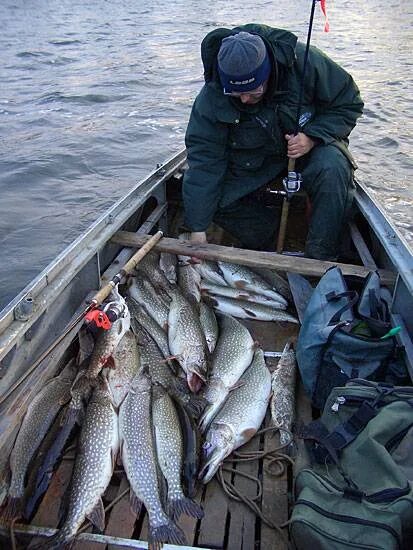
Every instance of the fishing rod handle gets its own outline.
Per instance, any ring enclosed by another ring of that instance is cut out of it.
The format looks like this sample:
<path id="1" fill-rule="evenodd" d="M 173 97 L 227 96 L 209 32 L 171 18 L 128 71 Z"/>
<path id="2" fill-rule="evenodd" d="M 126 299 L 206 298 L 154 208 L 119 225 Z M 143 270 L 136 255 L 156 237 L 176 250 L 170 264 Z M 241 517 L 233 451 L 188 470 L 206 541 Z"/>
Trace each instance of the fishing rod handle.
<path id="1" fill-rule="evenodd" d="M 109 295 L 115 286 L 121 281 L 123 277 L 131 273 L 138 264 L 146 255 L 158 242 L 163 236 L 163 231 L 158 231 L 133 255 L 123 267 L 118 274 L 117 274 L 104 286 L 97 292 L 93 298 L 92 303 L 94 307 L 100 305 Z"/>

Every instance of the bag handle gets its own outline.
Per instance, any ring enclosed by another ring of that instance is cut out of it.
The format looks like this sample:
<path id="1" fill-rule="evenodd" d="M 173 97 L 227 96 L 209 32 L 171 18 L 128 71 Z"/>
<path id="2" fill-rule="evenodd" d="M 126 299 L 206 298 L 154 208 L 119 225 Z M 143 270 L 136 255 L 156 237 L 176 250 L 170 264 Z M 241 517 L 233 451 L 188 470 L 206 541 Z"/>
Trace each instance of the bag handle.
<path id="1" fill-rule="evenodd" d="M 332 291 L 326 294 L 325 297 L 328 302 L 334 301 L 338 300 L 342 298 L 348 298 L 348 303 L 341 307 L 334 315 L 331 319 L 330 324 L 337 323 L 340 319 L 342 314 L 346 311 L 352 308 L 357 302 L 359 298 L 358 293 L 353 290 L 348 290 L 339 293 Z"/>

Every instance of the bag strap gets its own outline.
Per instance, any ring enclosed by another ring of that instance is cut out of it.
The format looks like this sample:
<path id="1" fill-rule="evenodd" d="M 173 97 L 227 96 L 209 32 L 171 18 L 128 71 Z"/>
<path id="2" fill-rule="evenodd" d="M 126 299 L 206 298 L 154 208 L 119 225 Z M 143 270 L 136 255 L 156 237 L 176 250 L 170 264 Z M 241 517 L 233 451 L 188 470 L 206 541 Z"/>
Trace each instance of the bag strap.
<path id="1" fill-rule="evenodd" d="M 328 292 L 325 296 L 326 300 L 329 302 L 338 300 L 342 298 L 347 298 L 349 299 L 348 303 L 343 306 L 335 313 L 330 322 L 331 323 L 337 323 L 341 319 L 341 315 L 346 311 L 353 307 L 357 303 L 358 299 L 358 293 L 352 290 L 349 290 L 338 293 L 334 291 Z"/>
<path id="2" fill-rule="evenodd" d="M 330 432 L 321 420 L 316 420 L 303 427 L 299 436 L 306 440 L 312 440 L 318 444 L 309 450 L 317 463 L 324 463 L 329 456 L 337 467 L 340 473 L 348 485 L 357 488 L 350 478 L 346 475 L 341 466 L 339 458 L 340 451 L 350 444 L 358 435 L 378 413 L 381 407 L 381 401 L 385 395 L 390 395 L 398 390 L 392 386 L 377 386 L 378 394 L 372 401 L 364 400 L 354 413 L 344 422 L 338 425 Z"/>

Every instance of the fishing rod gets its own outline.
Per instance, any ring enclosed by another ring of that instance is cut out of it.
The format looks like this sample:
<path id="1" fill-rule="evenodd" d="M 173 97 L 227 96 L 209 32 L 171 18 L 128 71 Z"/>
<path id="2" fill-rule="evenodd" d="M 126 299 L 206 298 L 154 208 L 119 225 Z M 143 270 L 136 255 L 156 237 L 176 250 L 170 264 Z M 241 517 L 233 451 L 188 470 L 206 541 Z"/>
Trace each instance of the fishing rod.
<path id="1" fill-rule="evenodd" d="M 285 191 L 281 215 L 280 226 L 278 236 L 276 249 L 277 253 L 282 253 L 284 245 L 288 218 L 290 201 L 293 194 L 299 191 L 301 186 L 302 180 L 301 174 L 295 170 L 295 159 L 288 158 L 288 162 L 287 177 L 283 178 L 283 186 Z M 294 130 L 294 137 L 299 133 L 300 125 L 301 111 L 303 100 L 305 84 L 305 75 L 308 62 L 309 51 L 314 18 L 315 8 L 316 2 L 321 0 L 312 0 L 310 18 L 307 35 L 306 46 L 304 57 L 302 74 L 301 78 Z"/>
<path id="2" fill-rule="evenodd" d="M 130 274 L 137 265 L 156 244 L 163 236 L 163 232 L 159 231 L 154 235 L 132 256 L 115 276 L 98 291 L 80 314 L 66 327 L 61 335 L 49 346 L 17 381 L 11 386 L 7 392 L 0 397 L 0 405 L 19 387 L 36 368 L 58 345 L 72 329 L 90 313 L 94 313 L 98 314 L 90 317 L 90 321 L 95 323 L 98 327 L 107 328 L 111 326 L 110 321 L 114 321 L 121 313 L 120 311 L 112 311 L 111 319 L 108 319 L 108 315 L 101 312 L 98 308 L 121 281 L 125 277 Z"/>

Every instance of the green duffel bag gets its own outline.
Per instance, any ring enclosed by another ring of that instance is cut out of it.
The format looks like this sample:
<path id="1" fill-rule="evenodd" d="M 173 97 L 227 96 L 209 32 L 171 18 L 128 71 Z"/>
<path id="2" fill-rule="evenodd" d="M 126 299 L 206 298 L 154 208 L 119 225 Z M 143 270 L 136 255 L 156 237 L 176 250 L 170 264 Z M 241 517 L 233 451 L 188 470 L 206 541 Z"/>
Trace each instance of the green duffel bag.
<path id="1" fill-rule="evenodd" d="M 413 535 L 413 387 L 395 387 L 363 380 L 354 380 L 343 387 L 334 388 L 327 401 L 320 419 L 311 423 L 302 430 L 301 435 L 306 441 L 313 463 L 313 469 L 303 469 L 297 477 L 295 485 L 296 502 L 293 511 L 290 526 L 291 537 L 298 550 L 342 550 L 352 548 L 365 548 L 381 550 L 410 549 Z"/>
<path id="2" fill-rule="evenodd" d="M 402 548 L 401 527 L 401 521 L 398 514 L 387 510 L 366 501 L 359 501 L 349 498 L 345 499 L 342 491 L 330 484 L 328 480 L 304 470 L 301 474 L 300 483 L 304 485 L 295 504 L 290 530 L 292 541 L 298 549 L 313 550 L 333 550 L 358 549 L 395 550 Z"/>

